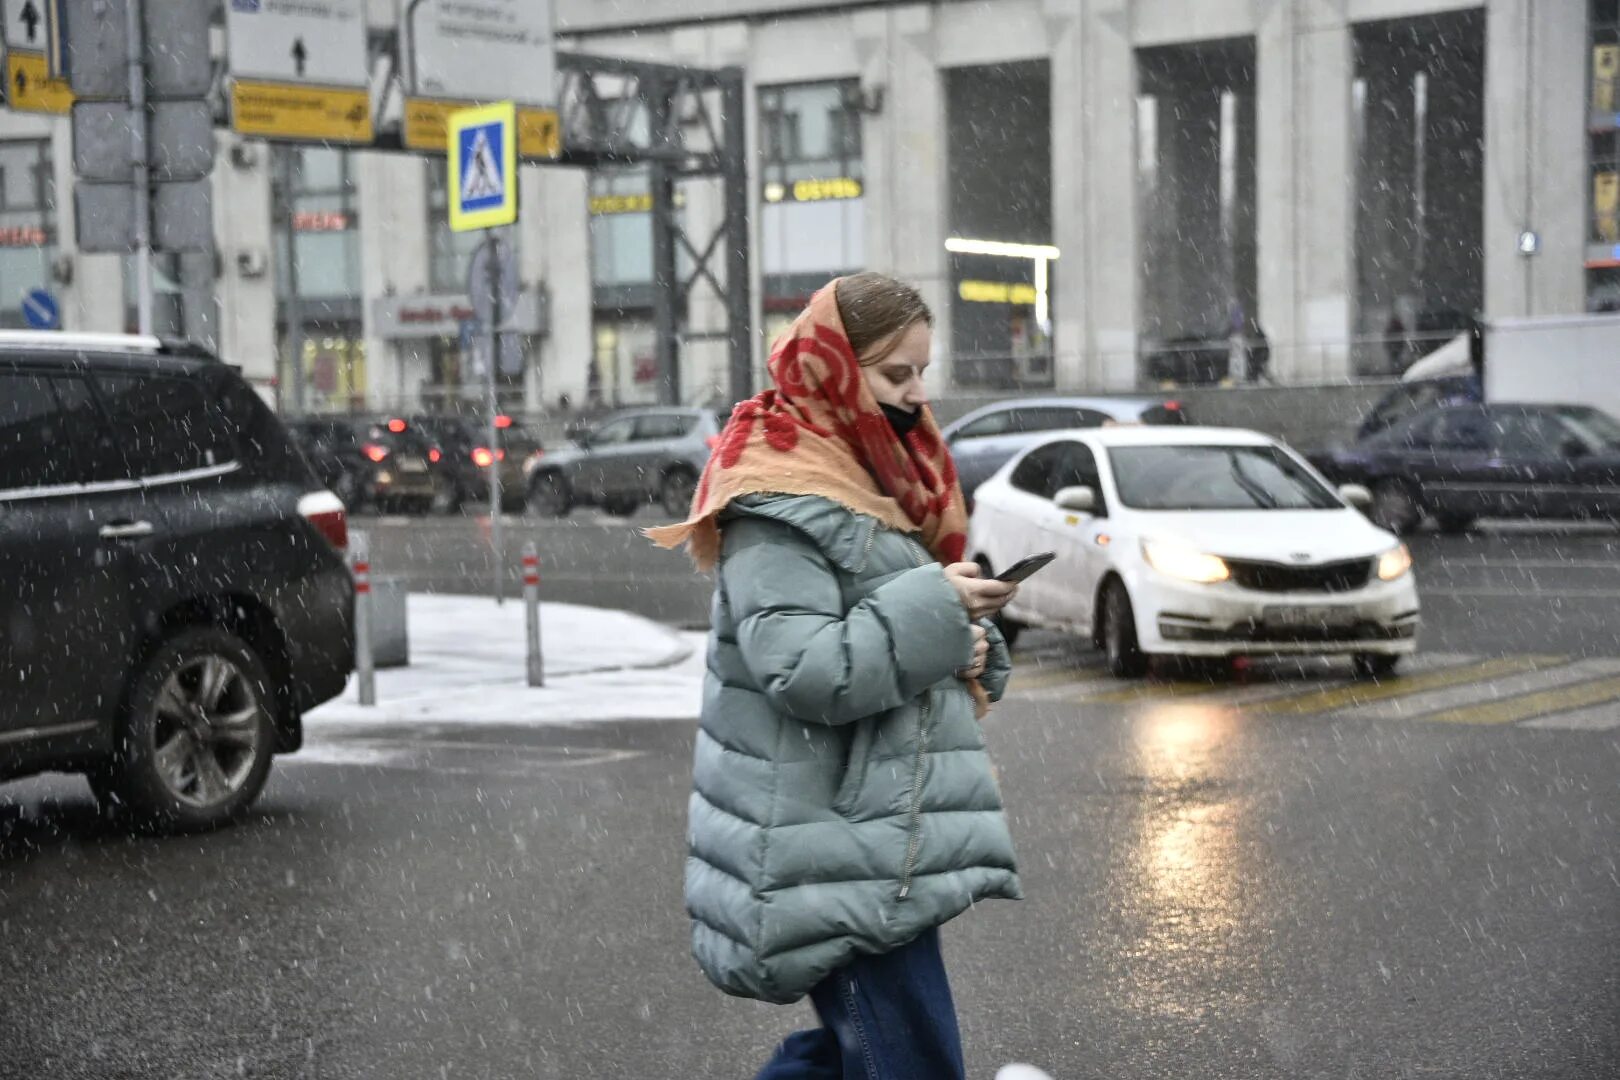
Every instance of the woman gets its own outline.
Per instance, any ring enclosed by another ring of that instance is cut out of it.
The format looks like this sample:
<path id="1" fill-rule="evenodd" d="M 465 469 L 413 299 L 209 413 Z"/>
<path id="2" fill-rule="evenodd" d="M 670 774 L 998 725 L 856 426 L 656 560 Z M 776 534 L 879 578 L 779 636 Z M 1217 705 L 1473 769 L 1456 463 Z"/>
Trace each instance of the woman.
<path id="1" fill-rule="evenodd" d="M 686 893 L 696 959 L 709 978 L 728 993 L 784 1004 L 810 995 L 824 1027 L 792 1035 L 758 1076 L 946 1080 L 964 1075 L 956 1017 L 939 952 L 937 928 L 981 898 L 1020 898 L 1012 847 L 978 719 L 1007 682 L 1008 650 L 989 620 L 1017 591 L 963 561 L 966 519 L 954 468 L 926 404 L 922 375 L 929 362 L 932 315 L 914 288 L 878 274 L 860 274 L 824 286 L 773 350 L 769 368 L 775 387 L 736 407 L 703 475 L 687 522 L 647 533 L 666 547 L 685 543 L 701 569 L 719 568 L 689 815 Z"/>

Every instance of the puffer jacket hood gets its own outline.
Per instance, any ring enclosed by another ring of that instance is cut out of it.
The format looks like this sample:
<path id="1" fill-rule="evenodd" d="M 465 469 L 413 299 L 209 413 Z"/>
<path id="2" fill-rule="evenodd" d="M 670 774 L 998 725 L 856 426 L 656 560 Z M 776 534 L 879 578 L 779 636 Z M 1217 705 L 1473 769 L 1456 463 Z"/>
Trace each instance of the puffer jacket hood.
<path id="1" fill-rule="evenodd" d="M 726 992 L 778 1003 L 793 1002 L 857 954 L 885 952 L 952 918 L 981 898 L 1020 898 L 1012 845 L 971 695 L 954 673 L 972 661 L 970 620 L 940 567 L 916 539 L 817 496 L 749 496 L 733 502 L 721 520 L 723 538 L 689 811 L 686 899 L 693 922 L 693 952 L 708 977 Z M 985 688 L 998 699 L 1011 669 L 1004 641 L 987 622 L 992 644 Z"/>

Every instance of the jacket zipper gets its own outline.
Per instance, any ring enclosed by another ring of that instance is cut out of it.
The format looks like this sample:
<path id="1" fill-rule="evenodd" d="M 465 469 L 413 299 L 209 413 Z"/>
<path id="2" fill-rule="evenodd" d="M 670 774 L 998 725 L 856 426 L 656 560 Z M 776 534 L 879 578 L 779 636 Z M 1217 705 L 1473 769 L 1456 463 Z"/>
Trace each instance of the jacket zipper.
<path id="1" fill-rule="evenodd" d="M 905 899 L 909 896 L 913 874 L 920 849 L 920 816 L 923 788 L 926 751 L 932 702 L 932 689 L 925 697 L 920 710 L 919 723 L 918 746 L 914 770 L 910 808 L 910 834 L 898 898 Z"/>
<path id="2" fill-rule="evenodd" d="M 864 572 L 869 561 L 872 548 L 874 543 L 877 523 L 874 518 L 866 524 L 866 538 L 861 561 L 855 573 Z"/>

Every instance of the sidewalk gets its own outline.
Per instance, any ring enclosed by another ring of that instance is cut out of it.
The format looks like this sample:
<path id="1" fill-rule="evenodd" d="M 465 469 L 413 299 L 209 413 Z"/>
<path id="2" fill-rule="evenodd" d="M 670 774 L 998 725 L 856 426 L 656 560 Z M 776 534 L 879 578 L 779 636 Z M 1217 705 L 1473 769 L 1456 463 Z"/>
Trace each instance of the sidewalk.
<path id="1" fill-rule="evenodd" d="M 356 678 L 352 676 L 342 696 L 308 713 L 307 730 L 317 734 L 325 724 L 406 723 L 545 724 L 624 719 L 696 719 L 700 706 L 705 634 L 673 631 L 655 622 L 624 612 L 561 603 L 541 603 L 541 631 L 546 683 L 544 688 L 528 688 L 525 673 L 525 616 L 522 601 L 510 600 L 499 607 L 488 597 L 411 594 L 407 599 L 411 666 L 376 672 L 376 706 L 360 707 Z"/>

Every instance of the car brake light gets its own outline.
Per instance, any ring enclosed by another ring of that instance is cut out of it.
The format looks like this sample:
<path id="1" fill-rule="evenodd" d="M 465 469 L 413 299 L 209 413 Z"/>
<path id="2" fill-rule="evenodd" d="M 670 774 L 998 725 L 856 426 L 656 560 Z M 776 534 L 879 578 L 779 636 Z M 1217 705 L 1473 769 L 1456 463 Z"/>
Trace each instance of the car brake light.
<path id="1" fill-rule="evenodd" d="M 430 449 L 428 455 L 430 463 L 438 463 L 442 458 L 442 452 L 436 447 Z"/>
<path id="2" fill-rule="evenodd" d="M 512 423 L 511 417 L 506 415 L 497 415 L 494 419 L 494 426 L 498 429 L 507 429 L 511 427 Z"/>
<path id="3" fill-rule="evenodd" d="M 1182 407 L 1181 402 L 1172 400 L 1165 402 L 1163 407 L 1167 410 L 1172 411 L 1179 411 Z"/>
<path id="4" fill-rule="evenodd" d="M 487 448 L 483 447 L 476 447 L 471 452 L 471 457 L 474 463 L 481 468 L 488 467 L 492 464 L 495 458 Z"/>
<path id="5" fill-rule="evenodd" d="M 366 443 L 363 448 L 364 455 L 370 460 L 375 463 L 379 463 L 386 459 L 389 455 L 389 451 L 386 447 L 373 443 Z"/>
<path id="6" fill-rule="evenodd" d="M 388 430 L 393 433 L 403 433 L 407 428 L 407 423 L 404 419 L 395 418 L 388 422 Z"/>
<path id="7" fill-rule="evenodd" d="M 331 491 L 320 491 L 302 495 L 297 505 L 298 512 L 337 550 L 342 551 L 347 548 L 347 518 L 344 503 Z"/>

